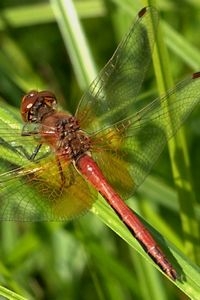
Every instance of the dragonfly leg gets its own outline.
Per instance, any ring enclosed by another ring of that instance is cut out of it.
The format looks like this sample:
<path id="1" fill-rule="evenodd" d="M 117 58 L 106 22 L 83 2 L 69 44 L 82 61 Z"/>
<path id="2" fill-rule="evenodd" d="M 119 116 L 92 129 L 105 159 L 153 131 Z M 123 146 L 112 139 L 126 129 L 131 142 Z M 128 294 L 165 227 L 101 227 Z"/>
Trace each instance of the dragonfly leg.
<path id="1" fill-rule="evenodd" d="M 66 180 L 65 176 L 63 172 L 62 166 L 60 160 L 58 156 L 56 156 L 56 159 L 59 171 L 61 182 L 61 188 L 62 190 L 66 182 Z"/>
<path id="2" fill-rule="evenodd" d="M 34 161 L 36 156 L 38 153 L 42 145 L 43 144 L 38 144 L 35 148 L 31 155 L 31 157 L 30 155 L 28 159 L 32 161 Z"/>
<path id="3" fill-rule="evenodd" d="M 21 145 L 13 146 L 9 143 L 0 137 L 0 145 L 6 146 L 4 147 L 8 149 L 9 149 L 14 152 L 17 153 L 18 153 L 25 156 L 28 160 L 31 160 L 32 154 L 30 157 L 30 153 L 27 152 L 25 148 Z M 35 153 L 35 150 L 34 151 Z"/>
<path id="4" fill-rule="evenodd" d="M 19 152 L 18 149 L 20 150 L 20 154 L 21 152 L 28 160 L 33 161 L 35 160 L 35 158 L 39 151 L 42 145 L 43 144 L 38 144 L 35 148 L 31 155 L 29 155 L 31 154 L 27 152 L 26 149 L 23 148 L 23 146 L 17 146 L 13 147 L 18 151 L 16 152 Z"/>
<path id="5" fill-rule="evenodd" d="M 56 155 L 56 159 L 59 171 L 61 182 L 61 189 L 65 188 L 63 187 L 68 187 L 72 185 L 73 184 L 75 180 L 74 178 L 74 174 L 72 170 L 69 165 L 69 174 L 70 174 L 68 179 L 66 179 L 66 177 L 63 171 L 63 168 L 59 157 L 57 156 Z"/>

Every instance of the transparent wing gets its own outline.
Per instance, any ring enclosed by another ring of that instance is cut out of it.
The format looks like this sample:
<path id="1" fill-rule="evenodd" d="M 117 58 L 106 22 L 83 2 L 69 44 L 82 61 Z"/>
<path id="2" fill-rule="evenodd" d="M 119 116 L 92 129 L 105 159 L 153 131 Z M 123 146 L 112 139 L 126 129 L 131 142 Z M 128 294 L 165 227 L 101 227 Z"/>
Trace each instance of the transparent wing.
<path id="1" fill-rule="evenodd" d="M 21 136 L 22 128 L 18 119 L 18 115 L 7 109 L 2 104 L 0 108 L 0 220 L 32 221 L 51 220 L 67 220 L 83 213 L 89 209 L 96 197 L 96 193 L 79 174 L 71 163 L 63 159 L 57 159 L 54 153 L 50 150 L 48 146 L 43 145 L 36 156 L 35 161 L 30 162 L 29 158 L 38 144 L 39 136 Z"/>
<path id="2" fill-rule="evenodd" d="M 155 38 L 153 32 L 152 19 L 155 31 L 158 23 L 158 15 L 156 9 L 148 6 L 139 12 L 137 19 L 130 29 L 130 30 L 120 44 L 110 60 L 100 73 L 98 77 L 93 81 L 90 87 L 83 96 L 78 107 L 76 114 L 77 119 L 80 121 L 81 128 L 90 134 L 96 132 L 101 129 L 109 126 L 130 115 L 133 110 L 133 106 L 141 87 L 147 69 L 151 60 L 151 55 Z"/>
<path id="3" fill-rule="evenodd" d="M 109 181 L 124 199 L 133 194 L 137 188 L 143 181 L 148 174 L 153 165 L 166 144 L 167 140 L 173 136 L 191 112 L 200 102 L 200 73 L 196 73 L 191 77 L 180 83 L 163 97 L 155 100 L 145 107 L 130 117 L 117 123 L 113 126 L 103 130 L 92 136 L 93 152 L 93 156 Z"/>
<path id="4" fill-rule="evenodd" d="M 30 162 L 22 168 L 15 167 L 7 162 L 1 160 L 1 165 L 4 164 L 4 169 L 10 167 L 11 170 L 6 172 L 0 173 L 0 220 L 34 221 L 39 221 L 44 220 L 48 221 L 57 220 L 67 220 L 86 212 L 91 206 L 96 197 L 96 193 L 79 174 L 75 169 L 72 164 L 65 161 L 60 161 L 59 167 L 54 155 L 48 157 L 35 162 Z"/>

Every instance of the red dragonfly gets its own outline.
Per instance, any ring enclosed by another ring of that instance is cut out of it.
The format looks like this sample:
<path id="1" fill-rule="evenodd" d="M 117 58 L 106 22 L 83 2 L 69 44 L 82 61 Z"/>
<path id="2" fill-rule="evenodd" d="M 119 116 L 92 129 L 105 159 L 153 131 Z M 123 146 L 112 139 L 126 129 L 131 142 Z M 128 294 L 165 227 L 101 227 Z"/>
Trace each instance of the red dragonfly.
<path id="1" fill-rule="evenodd" d="M 146 7 L 140 11 L 135 22 L 128 33 L 122 41 L 110 60 L 97 77 L 83 96 L 74 116 L 67 112 L 57 111 L 57 101 L 55 95 L 48 91 L 31 91 L 23 97 L 21 105 L 21 115 L 24 122 L 23 127 L 9 121 L 13 112 L 9 111 L 9 120 L 6 116 L 6 111 L 1 105 L 0 112 L 0 216 L 1 220 L 33 221 L 68 220 L 90 209 L 99 192 L 110 205 L 132 234 L 155 262 L 172 280 L 176 280 L 178 276 L 176 271 L 151 235 L 134 212 L 122 201 L 132 195 L 145 178 L 169 138 L 173 136 L 193 108 L 200 102 L 200 73 L 195 73 L 188 79 L 180 83 L 164 97 L 155 100 L 133 113 L 133 109 L 140 103 L 137 99 L 145 73 L 150 63 L 154 40 L 154 36 L 152 28 L 152 16 L 154 21 L 154 27 L 158 22 L 157 12 L 154 8 Z M 168 113 L 162 107 L 172 95 L 173 99 L 168 106 Z M 169 113 L 173 114 L 173 126 L 167 126 Z"/>

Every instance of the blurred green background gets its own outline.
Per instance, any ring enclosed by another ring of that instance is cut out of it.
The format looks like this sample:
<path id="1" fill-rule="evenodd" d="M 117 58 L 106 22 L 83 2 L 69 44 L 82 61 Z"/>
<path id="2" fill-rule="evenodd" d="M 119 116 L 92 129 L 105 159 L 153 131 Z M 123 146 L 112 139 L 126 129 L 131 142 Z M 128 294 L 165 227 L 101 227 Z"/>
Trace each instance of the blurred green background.
<path id="1" fill-rule="evenodd" d="M 180 286 L 183 291 L 169 283 L 151 264 L 99 220 L 95 214 L 91 213 L 69 223 L 24 223 L 0 222 L 0 284 L 28 299 L 171 299 L 188 299 L 186 293 L 193 299 L 199 295 L 198 278 L 191 263 L 185 264 L 185 267 L 197 283 Z M 146 5 L 148 1 L 122 0 L 32 1 L 0 0 L 0 100 L 18 108 L 22 97 L 29 89 L 49 89 L 55 92 L 62 106 L 69 111 L 74 112 L 82 94 L 96 74 L 108 60 L 139 10 Z M 168 240 L 172 243 L 196 265 L 198 263 L 188 249 L 193 249 L 200 241 L 184 235 L 184 226 L 174 185 L 167 148 L 153 170 L 132 201 L 127 202 L 132 206 Z M 179 81 L 189 74 L 200 69 L 200 41 L 199 37 L 200 19 L 200 4 L 198 0 L 178 1 L 160 0 L 155 4 L 159 11 L 163 35 L 163 41 L 169 49 L 170 63 L 165 66 L 172 75 L 175 81 Z M 190 161 L 188 167 L 192 175 L 192 197 L 196 197 L 196 202 L 192 203 L 188 200 L 188 211 L 192 205 L 196 219 L 192 218 L 197 228 L 200 219 L 199 198 L 200 152 L 200 111 L 198 107 L 187 122 L 185 129 Z M 155 75 L 151 72 L 143 86 L 148 86 L 148 93 L 155 93 L 156 87 Z M 12 295 L 0 288 L 0 298 L 19 299 L 17 295 Z M 125 229 L 123 239 L 129 242 Z M 98 210 L 92 210 L 98 214 Z"/>

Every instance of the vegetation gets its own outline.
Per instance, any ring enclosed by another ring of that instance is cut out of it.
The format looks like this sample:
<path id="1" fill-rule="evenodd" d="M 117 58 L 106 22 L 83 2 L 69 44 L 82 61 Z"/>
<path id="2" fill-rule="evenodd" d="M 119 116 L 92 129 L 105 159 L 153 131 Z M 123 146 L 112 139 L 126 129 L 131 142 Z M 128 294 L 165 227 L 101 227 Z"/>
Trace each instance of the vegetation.
<path id="1" fill-rule="evenodd" d="M 0 248 L 0 295 L 6 299 L 121 299 L 199 299 L 200 289 L 199 266 L 200 262 L 199 248 L 200 188 L 199 184 L 200 168 L 199 108 L 197 107 L 184 126 L 185 132 L 166 149 L 151 173 L 133 198 L 126 202 L 142 216 L 144 222 L 152 223 L 148 227 L 173 262 L 179 273 L 184 274 L 180 280 L 172 283 L 158 271 L 142 249 L 102 199 L 98 199 L 90 213 L 69 223 L 30 223 L 0 222 L 1 243 Z M 138 11 L 144 6 L 153 5 L 158 8 L 160 15 L 160 36 L 153 60 L 155 73 L 151 69 L 145 81 L 142 96 L 152 96 L 157 89 L 162 93 L 172 85 L 172 77 L 179 80 L 200 69 L 199 40 L 200 1 L 157 1 L 158 3 L 139 0 L 78 0 L 24 1 L 2 0 L 0 11 L 1 44 L 0 49 L 0 89 L 1 101 L 8 104 L 8 110 L 19 109 L 21 97 L 30 89 L 49 89 L 55 92 L 62 106 L 73 113 L 82 94 L 97 73 L 110 57 Z M 181 154 L 178 160 L 173 157 L 177 151 Z M 113 229 L 109 229 L 100 219 Z M 165 44 L 169 52 L 166 52 Z"/>

